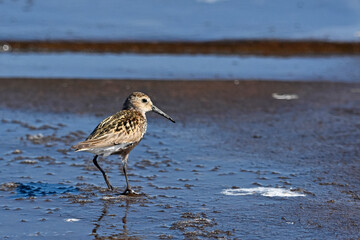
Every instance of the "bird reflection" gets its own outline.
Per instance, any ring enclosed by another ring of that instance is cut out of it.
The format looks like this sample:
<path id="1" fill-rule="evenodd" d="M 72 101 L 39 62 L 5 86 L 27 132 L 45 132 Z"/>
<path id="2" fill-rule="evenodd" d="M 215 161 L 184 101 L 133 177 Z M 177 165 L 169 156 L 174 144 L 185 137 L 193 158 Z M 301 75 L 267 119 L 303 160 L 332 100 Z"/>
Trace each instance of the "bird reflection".
<path id="1" fill-rule="evenodd" d="M 104 202 L 104 205 L 101 214 L 98 219 L 94 221 L 94 227 L 92 231 L 92 235 L 97 239 L 104 239 L 113 238 L 117 239 L 119 238 L 123 239 L 127 239 L 129 235 L 127 227 L 127 215 L 130 207 L 131 201 L 131 199 L 124 199 L 125 205 L 124 215 L 122 218 L 122 224 L 123 224 L 122 228 L 123 230 L 121 232 L 108 235 L 101 235 L 101 233 L 97 233 L 100 227 L 106 227 L 104 226 L 110 223 L 103 220 L 107 216 L 115 216 L 115 212 L 114 214 L 109 213 L 109 208 L 110 206 L 115 204 L 115 202 L 107 201 Z M 133 236 L 132 239 L 134 239 Z M 118 209 L 120 208 L 115 208 Z M 108 229 L 110 228 L 105 228 Z"/>

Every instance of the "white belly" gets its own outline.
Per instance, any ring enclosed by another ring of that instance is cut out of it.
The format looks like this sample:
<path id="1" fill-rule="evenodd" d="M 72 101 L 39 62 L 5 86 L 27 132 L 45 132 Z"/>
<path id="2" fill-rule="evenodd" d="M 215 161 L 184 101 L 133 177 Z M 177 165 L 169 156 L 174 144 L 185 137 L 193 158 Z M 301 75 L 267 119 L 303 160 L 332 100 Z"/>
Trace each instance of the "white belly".
<path id="1" fill-rule="evenodd" d="M 98 155 L 106 157 L 112 154 L 113 153 L 118 152 L 125 149 L 131 145 L 131 144 L 126 143 L 128 144 L 120 144 L 106 147 L 98 148 L 92 148 L 81 150 L 79 151 L 84 151 L 92 153 L 96 155 Z"/>

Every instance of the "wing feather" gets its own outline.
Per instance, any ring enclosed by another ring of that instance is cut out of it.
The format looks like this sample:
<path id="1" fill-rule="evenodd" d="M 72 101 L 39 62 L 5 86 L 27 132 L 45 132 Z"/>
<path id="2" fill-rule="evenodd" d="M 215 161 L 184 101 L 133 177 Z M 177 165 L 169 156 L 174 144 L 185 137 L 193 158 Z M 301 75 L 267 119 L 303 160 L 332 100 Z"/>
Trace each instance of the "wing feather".
<path id="1" fill-rule="evenodd" d="M 72 147 L 77 151 L 85 151 L 88 149 L 92 149 L 110 147 L 116 145 L 123 145 L 125 149 L 127 146 L 131 145 L 140 141 L 144 135 L 146 130 L 146 118 L 139 112 L 132 110 L 124 110 L 104 119 L 93 131 L 86 140 L 75 145 Z"/>

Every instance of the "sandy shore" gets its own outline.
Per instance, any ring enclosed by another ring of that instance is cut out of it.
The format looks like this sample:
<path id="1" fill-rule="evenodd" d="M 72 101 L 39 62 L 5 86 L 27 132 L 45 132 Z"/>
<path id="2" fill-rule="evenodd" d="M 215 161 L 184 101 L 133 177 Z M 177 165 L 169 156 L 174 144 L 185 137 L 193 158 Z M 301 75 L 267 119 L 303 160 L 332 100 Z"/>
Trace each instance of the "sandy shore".
<path id="1" fill-rule="evenodd" d="M 126 96 L 133 91 L 142 91 L 152 96 L 153 100 L 169 112 L 185 117 L 194 113 L 199 114 L 221 115 L 229 112 L 240 113 L 259 111 L 274 112 L 284 110 L 304 108 L 314 109 L 323 107 L 330 110 L 338 105 L 345 105 L 349 108 L 355 108 L 360 98 L 359 90 L 360 84 L 356 83 L 298 82 L 263 81 L 164 81 L 120 80 L 87 80 L 65 79 L 0 79 L 0 103 L 2 107 L 30 109 L 55 112 L 106 114 L 119 110 Z M 295 94 L 300 97 L 295 101 L 280 101 L 272 97 L 272 93 L 285 94 Z"/>
<path id="2" fill-rule="evenodd" d="M 85 52 L 108 53 L 129 53 L 152 54 L 199 54 L 240 55 L 275 56 L 312 56 L 359 55 L 360 51 L 360 44 L 357 42 L 333 42 L 317 40 L 283 40 L 275 39 L 273 40 L 235 40 L 201 41 L 131 41 L 69 41 L 24 41 L 4 40 L 0 41 L 0 44 L 6 44 L 10 50 L 17 52 Z"/>

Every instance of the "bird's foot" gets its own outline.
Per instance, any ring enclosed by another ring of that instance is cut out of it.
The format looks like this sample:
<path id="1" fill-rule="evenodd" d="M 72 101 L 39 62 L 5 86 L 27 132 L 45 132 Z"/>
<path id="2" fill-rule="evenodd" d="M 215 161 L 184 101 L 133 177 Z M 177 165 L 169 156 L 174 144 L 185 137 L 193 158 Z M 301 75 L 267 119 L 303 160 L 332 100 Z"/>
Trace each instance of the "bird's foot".
<path id="1" fill-rule="evenodd" d="M 122 194 L 123 195 L 138 195 L 138 193 L 137 193 L 133 190 L 128 188 L 126 189 L 125 190 Z"/>
<path id="2" fill-rule="evenodd" d="M 114 189 L 112 185 L 108 185 L 108 190 L 113 191 Z"/>

